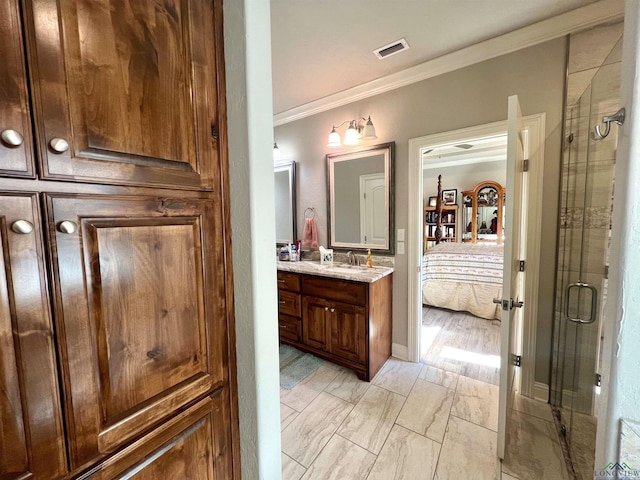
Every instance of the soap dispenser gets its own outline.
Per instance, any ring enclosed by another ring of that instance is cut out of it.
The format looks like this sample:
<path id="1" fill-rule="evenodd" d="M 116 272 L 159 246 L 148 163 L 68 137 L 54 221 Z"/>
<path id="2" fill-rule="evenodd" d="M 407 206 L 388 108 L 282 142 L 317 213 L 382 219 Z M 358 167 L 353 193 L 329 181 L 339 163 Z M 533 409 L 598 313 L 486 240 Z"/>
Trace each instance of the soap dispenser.
<path id="1" fill-rule="evenodd" d="M 372 250 L 368 249 L 367 258 L 367 266 L 368 268 L 372 268 L 373 267 L 373 263 L 371 251 Z"/>

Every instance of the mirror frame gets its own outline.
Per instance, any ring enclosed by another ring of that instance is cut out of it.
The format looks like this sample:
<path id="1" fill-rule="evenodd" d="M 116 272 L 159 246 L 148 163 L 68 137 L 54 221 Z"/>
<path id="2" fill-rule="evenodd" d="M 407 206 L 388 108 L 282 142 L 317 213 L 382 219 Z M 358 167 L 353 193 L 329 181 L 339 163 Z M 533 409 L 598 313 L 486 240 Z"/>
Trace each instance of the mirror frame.
<path id="1" fill-rule="evenodd" d="M 372 253 L 394 255 L 395 249 L 395 141 L 383 144 L 359 148 L 347 152 L 331 153 L 326 155 L 327 194 L 328 248 L 340 250 L 351 250 L 357 252 L 365 252 L 370 248 Z M 386 202 L 388 206 L 386 210 L 387 228 L 387 237 L 384 246 L 373 246 L 361 243 L 340 242 L 335 240 L 335 224 L 334 165 L 339 162 L 375 156 L 384 154 L 385 174 L 385 184 Z"/>
<path id="2" fill-rule="evenodd" d="M 277 237 L 277 226 L 276 229 L 276 245 L 280 246 L 295 242 L 296 238 L 297 230 L 296 196 L 296 171 L 295 161 L 288 161 L 286 162 L 280 162 L 274 163 L 274 175 L 279 172 L 288 172 L 289 184 L 289 196 L 292 215 L 291 236 L 291 240 L 279 239 Z M 277 224 L 279 216 L 276 210 L 275 215 Z M 274 192 L 274 198 L 275 196 L 275 190 Z"/>

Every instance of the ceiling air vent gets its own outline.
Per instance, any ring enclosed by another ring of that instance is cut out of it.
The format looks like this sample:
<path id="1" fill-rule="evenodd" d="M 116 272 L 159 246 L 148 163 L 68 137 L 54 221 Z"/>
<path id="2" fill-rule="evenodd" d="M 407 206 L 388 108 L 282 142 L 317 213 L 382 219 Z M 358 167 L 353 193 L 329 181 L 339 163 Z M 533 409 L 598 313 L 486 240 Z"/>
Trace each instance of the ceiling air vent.
<path id="1" fill-rule="evenodd" d="M 405 50 L 410 47 L 406 39 L 402 38 L 403 39 L 398 40 L 374 50 L 374 54 L 380 59 L 382 59 Z"/>

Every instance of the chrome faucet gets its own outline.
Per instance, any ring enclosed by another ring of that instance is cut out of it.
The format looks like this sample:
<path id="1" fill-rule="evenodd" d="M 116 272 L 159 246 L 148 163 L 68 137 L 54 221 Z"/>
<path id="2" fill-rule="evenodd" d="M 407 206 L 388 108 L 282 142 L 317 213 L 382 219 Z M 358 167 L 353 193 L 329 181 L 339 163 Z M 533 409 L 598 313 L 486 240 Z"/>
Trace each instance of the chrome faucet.
<path id="1" fill-rule="evenodd" d="M 348 251 L 347 254 L 348 264 L 351 265 L 356 266 L 359 264 L 358 259 L 352 251 Z"/>

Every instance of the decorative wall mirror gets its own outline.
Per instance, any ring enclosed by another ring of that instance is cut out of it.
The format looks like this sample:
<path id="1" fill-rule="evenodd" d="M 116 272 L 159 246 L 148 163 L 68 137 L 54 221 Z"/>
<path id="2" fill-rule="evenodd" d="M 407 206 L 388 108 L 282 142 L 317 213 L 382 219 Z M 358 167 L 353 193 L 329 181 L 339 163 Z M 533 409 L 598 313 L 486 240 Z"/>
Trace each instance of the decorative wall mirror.
<path id="1" fill-rule="evenodd" d="M 283 162 L 274 164 L 275 194 L 276 239 L 276 243 L 279 245 L 295 242 L 296 236 L 296 230 L 295 169 L 295 162 Z"/>
<path id="2" fill-rule="evenodd" d="M 395 142 L 359 149 L 346 153 L 327 154 L 328 228 L 329 248 L 365 251 L 370 248 L 373 253 L 394 254 L 395 241 L 394 230 L 394 156 Z"/>

